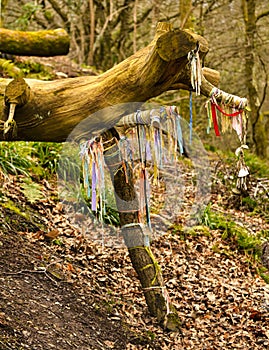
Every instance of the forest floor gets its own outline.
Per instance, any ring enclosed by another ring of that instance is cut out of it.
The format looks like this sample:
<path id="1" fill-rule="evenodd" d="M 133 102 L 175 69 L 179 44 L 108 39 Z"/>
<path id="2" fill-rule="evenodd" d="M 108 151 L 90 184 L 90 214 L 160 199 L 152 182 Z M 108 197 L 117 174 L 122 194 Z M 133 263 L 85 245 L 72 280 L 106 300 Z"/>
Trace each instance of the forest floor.
<path id="1" fill-rule="evenodd" d="M 186 183 L 182 209 L 177 216 L 176 224 L 153 241 L 152 249 L 161 267 L 168 292 L 182 320 L 181 332 L 167 332 L 161 329 L 155 319 L 149 315 L 142 291 L 128 256 L 127 250 L 123 245 L 103 247 L 88 234 L 82 235 L 69 221 L 57 196 L 56 180 L 41 180 L 42 196 L 31 202 L 22 191 L 22 177 L 11 176 L 3 182 L 0 213 L 0 350 L 39 349 L 45 350 L 146 349 L 241 349 L 269 349 L 269 287 L 257 272 L 258 266 L 245 251 L 240 250 L 233 240 L 223 236 L 223 231 L 218 228 L 209 228 L 201 224 L 186 231 L 182 230 L 193 199 L 193 182 Z M 254 236 L 262 230 L 269 232 L 269 218 L 229 204 L 232 198 L 231 193 L 218 182 L 211 189 L 211 209 L 247 228 Z M 193 175 L 186 167 L 183 175 L 191 179 Z"/>
<path id="2" fill-rule="evenodd" d="M 34 178 L 28 183 L 23 176 L 11 176 L 1 179 L 0 206 L 0 350 L 70 350 L 143 349 L 162 350 L 193 349 L 197 350 L 230 349 L 250 350 L 269 349 L 269 286 L 260 275 L 261 270 L 269 282 L 268 270 L 256 258 L 255 239 L 261 236 L 264 242 L 269 236 L 268 195 L 268 179 L 264 179 L 266 186 L 253 177 L 251 198 L 243 204 L 239 195 L 234 195 L 229 183 L 232 171 L 214 155 L 211 160 L 212 184 L 209 200 L 210 204 L 205 211 L 204 220 L 187 229 L 190 211 L 194 204 L 197 178 L 193 170 L 186 162 L 182 162 L 182 175 L 184 179 L 184 193 L 179 190 L 178 197 L 182 204 L 175 217 L 173 225 L 167 230 L 160 228 L 152 243 L 152 249 L 162 269 L 166 287 L 182 321 L 181 332 L 167 332 L 149 315 L 140 285 L 123 244 L 112 242 L 110 236 L 104 247 L 97 238 L 101 228 L 90 222 L 87 228 L 88 232 L 81 233 L 79 229 L 80 215 L 73 216 L 74 226 L 59 200 L 56 179 L 42 180 Z M 46 64 L 59 71 L 55 76 L 75 76 L 85 74 L 76 66 L 70 68 L 70 62 L 59 61 L 59 68 L 55 66 L 55 59 L 47 59 Z M 253 200 L 253 191 L 257 197 L 261 191 L 265 199 Z M 269 251 L 263 260 L 269 269 Z M 248 238 L 241 232 L 240 228 L 248 232 Z M 239 238 L 235 236 L 234 231 L 242 234 Z M 47 78 L 52 78 L 50 70 Z M 242 246 L 237 243 L 240 237 Z M 251 249 L 247 242 L 253 243 Z"/>

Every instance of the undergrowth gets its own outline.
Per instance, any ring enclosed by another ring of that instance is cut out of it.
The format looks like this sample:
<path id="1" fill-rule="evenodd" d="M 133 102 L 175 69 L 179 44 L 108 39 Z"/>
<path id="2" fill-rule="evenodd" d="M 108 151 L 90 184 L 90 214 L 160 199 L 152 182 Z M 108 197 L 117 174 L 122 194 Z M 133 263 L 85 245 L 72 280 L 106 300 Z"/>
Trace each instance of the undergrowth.
<path id="1" fill-rule="evenodd" d="M 0 153 L 0 171 L 5 177 L 9 174 L 14 175 L 36 176 L 38 178 L 48 178 L 56 174 L 58 157 L 62 146 L 61 144 L 34 142 L 1 142 Z"/>
<path id="2" fill-rule="evenodd" d="M 56 177 L 56 173 L 65 183 L 65 190 L 68 191 L 68 196 L 74 198 L 77 202 L 79 199 L 85 201 L 89 208 L 92 206 L 83 188 L 83 179 L 81 170 L 79 167 L 79 156 L 75 151 L 73 155 L 69 153 L 67 158 L 61 152 L 63 144 L 52 143 L 32 142 L 2 142 L 2 146 L 0 149 L 0 179 L 6 179 L 9 174 L 22 177 L 20 184 L 21 191 L 31 204 L 43 198 L 42 191 L 42 186 L 39 182 L 43 179 L 49 180 Z M 101 214 L 99 210 L 92 214 L 98 219 L 102 218 L 107 225 L 119 226 L 119 216 L 118 212 L 115 208 L 115 203 L 113 191 L 111 191 L 109 187 L 106 191 L 105 211 Z M 74 184 L 76 177 L 79 182 Z M 61 162 L 58 161 L 61 156 Z"/>
<path id="3" fill-rule="evenodd" d="M 44 179 L 50 179 L 56 176 L 58 158 L 62 147 L 61 144 L 34 142 L 1 142 L 0 153 L 0 183 L 8 179 L 9 175 L 20 176 L 20 185 L 21 191 L 29 202 L 33 203 L 39 200 L 43 197 L 42 192 L 42 185 L 39 183 Z M 2 201 L 5 197 L 5 193 L 1 193 Z"/>
<path id="4" fill-rule="evenodd" d="M 262 259 L 262 247 L 265 242 L 269 240 L 269 230 L 262 230 L 255 234 L 250 233 L 244 226 L 238 223 L 231 219 L 227 216 L 211 209 L 211 205 L 208 205 L 200 219 L 200 224 L 205 226 L 212 230 L 217 230 L 221 232 L 222 236 L 222 240 L 229 244 L 229 245 L 232 250 L 236 250 L 247 255 L 249 259 L 253 266 L 255 266 L 260 274 L 266 282 L 269 282 L 269 274 L 265 273 L 265 271 L 268 272 L 266 268 L 262 268 L 261 257 Z"/>
<path id="5" fill-rule="evenodd" d="M 51 70 L 44 65 L 40 63 L 29 60 L 15 60 L 3 58 L 0 57 L 0 76 L 7 78 L 16 78 L 20 77 L 27 78 L 43 80 L 51 80 L 55 77 Z"/>
<path id="6" fill-rule="evenodd" d="M 238 170 L 236 166 L 237 160 L 235 156 L 230 152 L 223 153 L 223 152 L 218 151 L 214 154 L 219 158 L 215 161 L 212 185 L 212 191 L 221 195 L 223 208 L 234 208 L 246 211 L 248 211 L 250 216 L 259 216 L 269 222 L 269 161 L 262 159 L 250 152 L 245 152 L 245 163 L 249 170 L 249 175 L 247 178 L 247 190 L 240 194 L 236 188 Z"/>
<path id="7" fill-rule="evenodd" d="M 32 159 L 29 155 L 32 149 L 27 143 L 21 142 L 1 142 L 0 153 L 0 173 L 4 176 L 8 176 L 8 174 L 15 175 L 22 175 L 29 176 L 30 170 L 34 164 Z"/>

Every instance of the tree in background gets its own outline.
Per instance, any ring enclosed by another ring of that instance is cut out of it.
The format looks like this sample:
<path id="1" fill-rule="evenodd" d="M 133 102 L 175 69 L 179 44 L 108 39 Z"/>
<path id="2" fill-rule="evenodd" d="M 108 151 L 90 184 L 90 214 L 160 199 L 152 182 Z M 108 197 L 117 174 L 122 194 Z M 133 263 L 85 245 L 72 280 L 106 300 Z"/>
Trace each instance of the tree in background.
<path id="1" fill-rule="evenodd" d="M 244 19 L 245 31 L 245 72 L 246 84 L 251 111 L 250 116 L 250 127 L 252 139 L 255 146 L 256 153 L 260 156 L 264 158 L 267 156 L 267 150 L 268 142 L 265 129 L 265 124 L 260 111 L 266 98 L 268 74 L 265 62 L 263 51 L 265 49 L 262 36 L 264 35 L 263 31 L 263 27 L 259 28 L 259 22 L 262 18 L 269 17 L 268 4 L 266 10 L 261 10 L 256 16 L 256 7 L 259 3 L 255 0 L 242 0 L 242 7 Z M 263 73 L 263 80 L 262 77 L 262 71 Z"/>
<path id="2" fill-rule="evenodd" d="M 203 1 L 199 4 L 201 9 L 199 22 L 202 33 L 211 43 L 211 49 L 207 57 L 207 64 L 214 68 L 222 72 L 222 76 L 221 87 L 248 97 L 251 110 L 249 117 L 248 133 L 249 137 L 248 143 L 258 155 L 265 158 L 268 154 L 268 141 L 269 133 L 266 134 L 266 118 L 262 118 L 268 107 L 267 69 L 268 63 L 268 43 L 269 37 L 268 33 L 269 17 L 268 5 L 260 0 L 240 0 L 229 1 L 225 0 L 223 1 Z"/>

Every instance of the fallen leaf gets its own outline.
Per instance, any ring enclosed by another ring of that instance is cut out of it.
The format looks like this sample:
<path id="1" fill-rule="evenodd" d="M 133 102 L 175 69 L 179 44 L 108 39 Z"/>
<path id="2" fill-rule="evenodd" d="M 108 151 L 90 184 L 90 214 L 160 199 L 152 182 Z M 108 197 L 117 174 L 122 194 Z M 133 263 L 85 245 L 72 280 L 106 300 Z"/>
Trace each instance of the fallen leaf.
<path id="1" fill-rule="evenodd" d="M 60 232 L 58 229 L 53 229 L 55 230 L 50 231 L 44 235 L 46 237 L 52 240 L 59 236 Z"/>

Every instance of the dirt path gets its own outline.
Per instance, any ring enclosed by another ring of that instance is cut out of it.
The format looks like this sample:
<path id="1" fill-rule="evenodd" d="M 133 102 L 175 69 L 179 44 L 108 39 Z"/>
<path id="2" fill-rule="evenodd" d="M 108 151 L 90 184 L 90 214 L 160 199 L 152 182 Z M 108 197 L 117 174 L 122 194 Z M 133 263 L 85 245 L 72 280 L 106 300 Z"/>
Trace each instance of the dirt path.
<path id="1" fill-rule="evenodd" d="M 0 233 L 0 327 L 1 331 L 0 340 L 0 346 L 1 350 L 10 349 L 40 349 L 44 350 L 59 349 L 65 350 L 76 349 L 125 349 L 128 338 L 120 318 L 116 320 L 111 319 L 108 314 L 98 308 L 98 303 L 88 291 L 65 282 L 57 280 L 51 272 L 45 271 L 41 260 L 47 253 L 39 244 L 30 242 L 14 233 Z"/>

